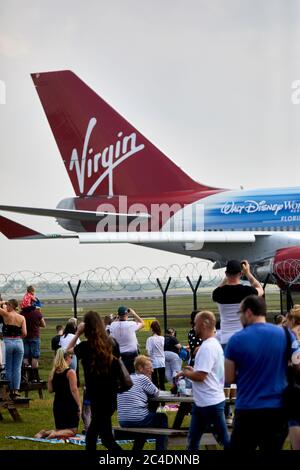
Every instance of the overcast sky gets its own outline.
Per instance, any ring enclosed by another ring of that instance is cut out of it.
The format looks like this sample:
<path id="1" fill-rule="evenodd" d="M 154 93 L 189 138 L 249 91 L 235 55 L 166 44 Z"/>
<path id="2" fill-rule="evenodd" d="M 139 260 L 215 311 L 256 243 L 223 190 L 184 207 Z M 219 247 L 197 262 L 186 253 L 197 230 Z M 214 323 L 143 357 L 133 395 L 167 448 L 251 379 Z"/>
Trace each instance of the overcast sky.
<path id="1" fill-rule="evenodd" d="M 300 148 L 300 106 L 291 103 L 292 82 L 300 78 L 300 2 L 296 0 L 163 0 L 90 0 L 86 2 L 75 0 L 0 0 L 0 79 L 6 84 L 6 104 L 0 104 L 0 147 L 1 169 L 0 202 L 6 204 L 54 208 L 60 200 L 74 194 L 40 102 L 30 77 L 30 73 L 66 69 L 71 69 L 182 168 L 200 182 L 217 187 L 238 188 L 290 186 L 299 186 Z M 24 242 L 8 241 L 0 233 L 1 273 L 23 270 L 80 272 L 100 266 L 154 266 L 188 262 L 190 258 L 127 245 L 109 246 L 102 245 L 80 246 L 77 241 Z M 35 229 L 47 232 L 58 232 L 62 229 L 51 219 L 2 213 Z"/>

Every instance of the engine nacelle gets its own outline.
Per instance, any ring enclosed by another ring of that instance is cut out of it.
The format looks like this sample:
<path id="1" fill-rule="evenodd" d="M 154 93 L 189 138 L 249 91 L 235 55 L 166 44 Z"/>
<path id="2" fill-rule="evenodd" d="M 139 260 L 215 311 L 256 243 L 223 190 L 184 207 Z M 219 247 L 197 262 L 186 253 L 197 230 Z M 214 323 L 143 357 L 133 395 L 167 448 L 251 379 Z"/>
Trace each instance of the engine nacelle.
<path id="1" fill-rule="evenodd" d="M 275 277 L 277 281 L 279 287 L 284 290 L 288 287 L 293 291 L 300 291 L 300 246 L 290 247 L 281 249 L 276 252 L 273 262 L 272 270 Z"/>

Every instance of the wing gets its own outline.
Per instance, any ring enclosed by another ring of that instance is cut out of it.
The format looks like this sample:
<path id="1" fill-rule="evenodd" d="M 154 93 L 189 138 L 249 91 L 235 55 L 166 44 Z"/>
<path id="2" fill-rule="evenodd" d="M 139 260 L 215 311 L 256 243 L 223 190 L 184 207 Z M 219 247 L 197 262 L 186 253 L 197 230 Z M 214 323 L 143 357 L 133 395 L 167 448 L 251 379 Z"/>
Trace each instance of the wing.
<path id="1" fill-rule="evenodd" d="M 255 243 L 256 237 L 260 235 L 268 236 L 267 232 L 258 233 L 241 231 L 219 232 L 195 232 L 191 231 L 181 232 L 109 232 L 95 232 L 47 234 L 43 234 L 0 215 L 0 231 L 9 239 L 19 240 L 34 239 L 50 239 L 77 238 L 79 242 L 84 244 L 103 243 L 132 243 L 136 244 L 155 243 L 183 243 L 187 251 L 199 250 L 203 244 L 216 243 Z"/>
<path id="2" fill-rule="evenodd" d="M 0 205 L 0 210 L 17 213 L 33 215 L 45 216 L 66 219 L 83 221 L 98 222 L 104 217 L 110 215 L 114 216 L 118 216 L 119 220 L 123 218 L 129 223 L 131 221 L 137 218 L 142 219 L 149 219 L 151 215 L 140 213 L 135 214 L 119 213 L 102 212 L 88 211 L 84 211 L 73 209 L 62 209 L 58 208 L 54 209 L 40 208 L 28 207 L 14 206 Z"/>

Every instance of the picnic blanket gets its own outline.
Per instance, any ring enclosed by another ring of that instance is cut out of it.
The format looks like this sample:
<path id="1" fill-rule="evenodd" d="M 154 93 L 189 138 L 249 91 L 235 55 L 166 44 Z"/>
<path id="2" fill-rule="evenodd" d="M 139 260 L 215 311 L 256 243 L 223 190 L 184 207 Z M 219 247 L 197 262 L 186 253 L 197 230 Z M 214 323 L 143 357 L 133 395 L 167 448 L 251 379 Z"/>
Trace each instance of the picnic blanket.
<path id="1" fill-rule="evenodd" d="M 70 438 L 62 439 L 57 439 L 37 438 L 25 436 L 6 436 L 7 439 L 24 440 L 26 440 L 38 442 L 56 444 L 72 444 L 81 446 L 85 446 L 85 435 L 79 434 L 75 436 Z M 134 443 L 133 442 L 133 440 L 118 440 L 117 443 L 121 445 L 122 444 Z M 148 444 L 149 443 L 154 443 L 156 439 L 147 439 Z M 101 445 L 101 439 L 99 439 L 98 438 L 97 445 Z"/>

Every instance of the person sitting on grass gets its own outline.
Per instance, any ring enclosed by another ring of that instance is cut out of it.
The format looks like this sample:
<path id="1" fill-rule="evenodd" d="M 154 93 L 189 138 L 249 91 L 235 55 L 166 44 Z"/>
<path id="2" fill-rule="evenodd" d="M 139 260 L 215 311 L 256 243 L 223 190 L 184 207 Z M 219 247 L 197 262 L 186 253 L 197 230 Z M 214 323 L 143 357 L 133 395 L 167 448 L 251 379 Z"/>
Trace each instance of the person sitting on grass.
<path id="1" fill-rule="evenodd" d="M 69 368 L 72 360 L 73 354 L 60 348 L 59 348 L 54 359 L 53 367 L 48 380 L 48 389 L 50 393 L 54 392 L 55 396 L 53 404 L 53 411 L 55 423 L 55 429 L 49 430 L 43 429 L 34 436 L 37 438 L 55 438 L 72 437 L 76 435 L 78 428 L 79 421 L 81 413 L 81 405 L 79 392 L 77 386 L 77 380 L 75 371 Z"/>

